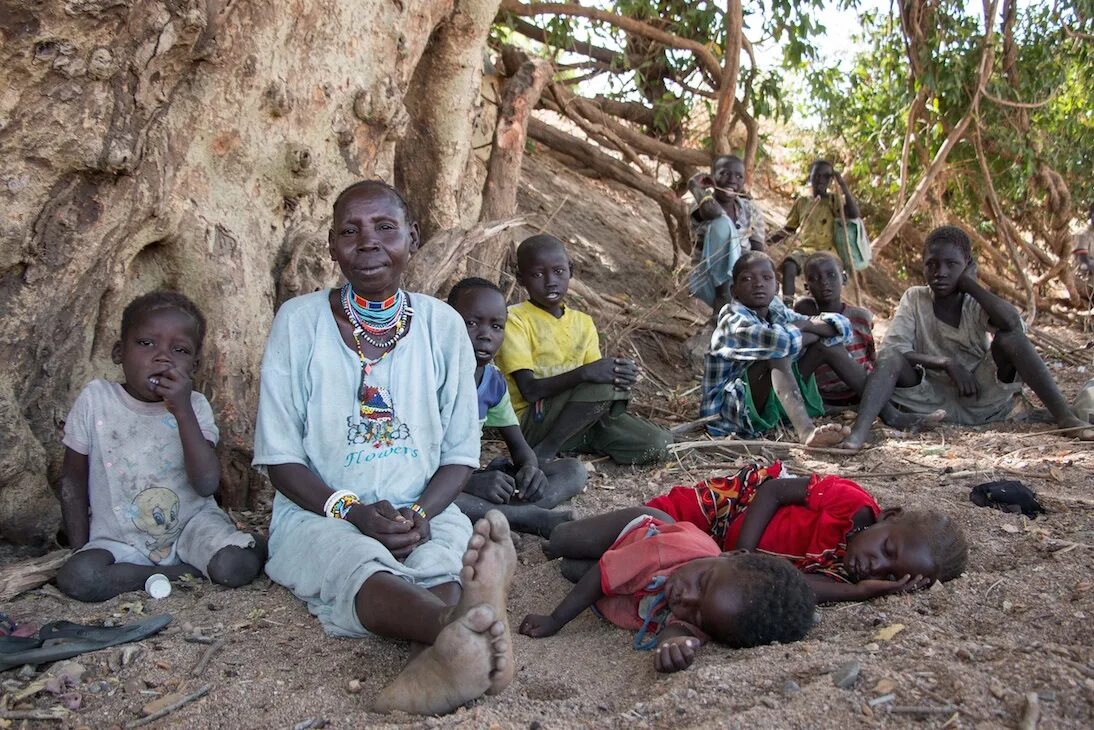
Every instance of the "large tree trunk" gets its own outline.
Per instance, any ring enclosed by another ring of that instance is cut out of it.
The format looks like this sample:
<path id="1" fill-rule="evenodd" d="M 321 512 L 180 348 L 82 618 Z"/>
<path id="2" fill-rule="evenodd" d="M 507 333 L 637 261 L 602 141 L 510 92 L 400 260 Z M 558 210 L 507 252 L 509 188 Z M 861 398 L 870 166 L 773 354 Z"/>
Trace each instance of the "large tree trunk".
<path id="1" fill-rule="evenodd" d="M 532 58 L 512 47 L 507 47 L 501 56 L 506 76 L 499 89 L 498 112 L 482 201 L 480 220 L 488 221 L 511 217 L 517 210 L 517 191 L 527 137 L 528 121 L 554 69 L 546 59 Z M 512 238 L 505 232 L 484 242 L 476 251 L 476 259 L 468 267 L 468 273 L 495 281 L 499 281 L 499 272 L 508 256 Z"/>
<path id="2" fill-rule="evenodd" d="M 486 37 L 501 0 L 448 0 L 452 8 L 441 18 L 415 71 L 406 94 L 406 107 L 411 119 L 407 135 L 400 141 L 397 157 L 397 178 L 413 209 L 425 211 L 420 222 L 425 240 L 437 231 L 470 226 L 478 219 L 481 190 L 475 190 L 469 199 L 463 194 L 471 189 L 465 182 L 471 150 L 473 128 L 479 105 L 469 110 L 468 99 L 479 100 Z"/>
<path id="3" fill-rule="evenodd" d="M 4 170 L 0 256 L 0 536 L 25 542 L 53 536 L 59 513 L 50 489 L 60 464 L 59 428 L 78 390 L 92 377 L 121 378 L 110 356 L 124 305 L 136 295 L 158 287 L 175 288 L 198 301 L 210 323 L 197 384 L 211 400 L 221 432 L 221 454 L 228 500 L 238 505 L 256 478 L 250 464 L 260 358 L 276 304 L 284 298 L 334 283 L 337 277 L 326 250 L 325 235 L 333 194 L 361 177 L 392 177 L 396 142 L 408 127 L 404 99 L 415 76 L 419 92 L 429 88 L 452 124 L 432 135 L 430 113 L 414 107 L 431 145 L 402 151 L 403 168 L 429 167 L 440 156 L 458 152 L 448 141 L 469 125 L 478 101 L 483 38 L 498 1 L 421 0 L 417 2 L 301 0 L 282 6 L 253 0 L 129 0 L 122 2 L 6 3 L 0 19 L 3 92 L 0 96 L 0 148 Z M 464 186 L 446 170 L 414 193 L 415 211 L 425 216 L 432 200 L 466 201 L 476 210 L 482 184 Z M 415 71 L 437 25 L 463 29 L 466 11 L 475 30 L 460 36 L 459 59 L 446 64 L 445 51 L 431 47 L 427 75 Z"/>

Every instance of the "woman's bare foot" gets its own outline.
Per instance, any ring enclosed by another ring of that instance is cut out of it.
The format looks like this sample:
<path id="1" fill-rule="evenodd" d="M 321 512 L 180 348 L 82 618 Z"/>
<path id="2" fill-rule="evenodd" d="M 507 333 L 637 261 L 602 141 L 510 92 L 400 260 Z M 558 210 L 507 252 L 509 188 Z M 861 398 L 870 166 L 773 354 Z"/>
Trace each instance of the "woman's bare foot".
<path id="1" fill-rule="evenodd" d="M 514 670 L 509 625 L 507 615 L 507 596 L 517 560 L 508 522 L 502 513 L 496 510 L 489 510 L 483 519 L 477 521 L 463 559 L 464 566 L 461 571 L 462 593 L 460 601 L 455 608 L 454 615 L 460 615 L 471 607 L 485 604 L 492 607 L 494 614 L 504 627 L 506 661 L 492 672 L 488 694 L 498 694 L 512 681 Z"/>
<path id="2" fill-rule="evenodd" d="M 832 447 L 837 445 L 849 436 L 851 430 L 848 426 L 840 424 L 824 424 L 813 429 L 803 440 L 804 445 L 808 447 Z"/>
<path id="3" fill-rule="evenodd" d="M 450 623 L 441 631 L 433 645 L 422 650 L 380 694 L 373 705 L 377 712 L 401 711 L 421 715 L 436 715 L 449 712 L 490 691 L 494 684 L 494 676 L 507 672 L 512 675 L 512 659 L 507 625 L 499 619 L 490 605 L 480 605 L 471 608 Z"/>

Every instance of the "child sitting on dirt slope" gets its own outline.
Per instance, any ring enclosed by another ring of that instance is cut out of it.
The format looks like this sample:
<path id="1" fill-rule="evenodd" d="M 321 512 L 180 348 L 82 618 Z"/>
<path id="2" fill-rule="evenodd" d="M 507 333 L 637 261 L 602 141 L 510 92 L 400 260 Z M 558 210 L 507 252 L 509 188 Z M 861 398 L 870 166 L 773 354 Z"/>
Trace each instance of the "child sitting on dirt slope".
<path id="1" fill-rule="evenodd" d="M 589 570 L 550 615 L 527 615 L 520 625 L 519 632 L 537 639 L 552 635 L 591 605 L 613 624 L 638 632 L 634 640 L 635 649 L 654 649 L 654 666 L 658 672 L 676 672 L 692 665 L 699 647 L 711 639 L 736 649 L 776 642 L 787 643 L 802 638 L 812 626 L 815 600 L 804 579 L 788 562 L 769 556 L 741 552 L 724 553 L 709 535 L 689 522 L 676 522 L 670 515 L 653 510 L 631 509 L 582 520 L 582 530 L 567 532 L 567 547 L 598 564 L 597 570 Z"/>
<path id="2" fill-rule="evenodd" d="M 824 312 L 837 313 L 847 318 L 850 323 L 852 332 L 850 341 L 846 344 L 846 350 L 851 360 L 861 368 L 864 379 L 873 370 L 877 355 L 872 329 L 873 317 L 869 310 L 842 302 L 842 290 L 847 281 L 847 275 L 837 257 L 829 252 L 816 252 L 805 259 L 803 271 L 807 289 L 811 296 L 800 299 L 794 304 L 794 311 L 809 317 L 815 317 Z M 817 387 L 825 404 L 837 406 L 852 405 L 858 401 L 859 393 L 846 384 L 828 363 L 822 363 L 815 371 Z"/>
<path id="3" fill-rule="evenodd" d="M 607 455 L 619 464 L 646 464 L 665 459 L 672 435 L 652 423 L 625 412 L 631 389 L 640 375 L 635 361 L 618 357 L 601 357 L 597 332 L 590 316 L 563 305 L 572 273 L 572 264 L 562 243 L 551 235 L 537 235 L 524 240 L 517 249 L 517 280 L 525 287 L 530 300 L 510 307 L 505 339 L 498 353 L 497 364 L 508 380 L 510 394 L 524 434 L 542 464 L 556 457 L 559 451 L 577 451 Z"/>
<path id="4" fill-rule="evenodd" d="M 924 244 L 923 272 L 928 285 L 911 287 L 903 295 L 883 343 L 876 368 L 867 381 L 854 427 L 842 446 L 849 449 L 862 449 L 875 417 L 890 402 L 912 414 L 944 409 L 946 421 L 975 426 L 1008 418 L 1024 381 L 1029 384 L 1062 428 L 1078 428 L 1086 425 L 1075 417 L 1048 370 L 1026 335 L 1023 322 L 1015 308 L 979 283 L 968 234 L 956 226 L 942 226 L 931 231 Z M 1076 432 L 1082 440 L 1094 440 L 1094 428 Z"/>
<path id="5" fill-rule="evenodd" d="M 713 478 L 692 486 L 677 486 L 639 507 L 568 523 L 556 529 L 546 550 L 550 557 L 563 557 L 562 573 L 570 580 L 577 580 L 592 566 L 586 545 L 590 535 L 598 534 L 599 521 L 613 514 L 670 516 L 679 523 L 691 523 L 713 538 L 722 550 L 754 550 L 788 559 L 804 575 L 819 602 L 862 601 L 881 596 L 921 589 L 937 581 L 956 579 L 965 569 L 968 548 L 961 527 L 952 519 L 936 511 L 906 511 L 899 508 L 881 509 L 871 495 L 855 482 L 833 475 L 814 474 L 804 478 L 783 478 L 781 461 L 770 465 L 750 464 L 733 476 Z"/>
<path id="6" fill-rule="evenodd" d="M 447 301 L 462 317 L 473 346 L 476 362 L 475 376 L 478 400 L 478 415 L 481 425 L 498 429 L 508 448 L 511 460 L 502 457 L 473 472 L 456 499 L 457 506 L 472 520 L 482 519 L 491 508 L 500 511 L 514 529 L 549 537 L 554 526 L 572 518 L 572 512 L 552 509 L 582 491 L 587 479 L 586 469 L 579 459 L 572 458 L 558 459 L 541 464 L 522 434 L 508 391 L 504 376 L 491 362 L 504 339 L 507 316 L 505 296 L 496 285 L 482 278 L 472 277 L 459 281 L 450 291 Z"/>
<path id="7" fill-rule="evenodd" d="M 712 307 L 712 324 L 716 324 L 720 311 L 730 299 L 731 275 L 734 264 L 744 250 L 764 251 L 765 223 L 761 209 L 743 190 L 745 182 L 745 166 L 743 161 L 735 155 L 720 155 L 712 163 L 710 173 L 697 173 L 688 181 L 688 188 L 696 202 L 691 218 L 695 240 L 692 261 L 693 269 L 689 279 L 690 293 Z"/>
<path id="8" fill-rule="evenodd" d="M 123 592 L 141 589 L 149 577 L 158 572 L 175 579 L 184 575 L 204 575 L 216 583 L 236 588 L 252 581 L 263 565 L 264 549 L 251 535 L 237 530 L 232 520 L 217 505 L 213 497 L 220 483 L 220 466 L 213 447 L 219 435 L 208 400 L 193 388 L 192 379 L 199 364 L 206 323 L 195 303 L 173 291 L 157 291 L 136 298 L 123 310 L 120 337 L 113 349 L 113 360 L 123 368 L 123 383 L 94 379 L 81 391 L 64 424 L 65 453 L 61 481 L 61 505 L 67 537 L 75 552 L 60 570 L 56 581 L 63 593 L 82 601 L 104 601 Z"/>
<path id="9" fill-rule="evenodd" d="M 835 234 L 835 225 L 842 217 L 851 220 L 860 217 L 858 205 L 840 173 L 835 171 L 831 163 L 818 158 L 810 167 L 808 181 L 811 187 L 811 195 L 798 197 L 793 205 L 783 228 L 772 235 L 771 243 L 776 243 L 797 232 L 795 245 L 781 264 L 782 286 L 784 301 L 788 303 L 793 301 L 795 290 L 795 278 L 804 271 L 804 260 L 809 254 L 820 251 L 836 251 Z M 827 192 L 833 178 L 838 183 L 845 201 L 842 213 L 840 209 L 839 194 Z M 844 262 L 848 267 L 851 262 Z"/>

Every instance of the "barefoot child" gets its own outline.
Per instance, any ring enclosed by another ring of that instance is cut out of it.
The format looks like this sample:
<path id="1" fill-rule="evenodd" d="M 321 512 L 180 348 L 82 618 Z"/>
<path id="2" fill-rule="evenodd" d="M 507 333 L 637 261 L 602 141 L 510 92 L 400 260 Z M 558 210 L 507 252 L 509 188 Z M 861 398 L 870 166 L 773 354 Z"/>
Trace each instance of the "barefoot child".
<path id="1" fill-rule="evenodd" d="M 736 262 L 733 272 L 733 300 L 723 311 L 712 338 L 711 349 L 707 354 L 702 387 L 701 416 L 719 416 L 707 428 L 714 436 L 735 434 L 745 437 L 761 434 L 775 427 L 785 417 L 789 418 L 802 442 L 814 446 L 829 445 L 843 439 L 847 428 L 833 424 L 815 428 L 811 416 L 823 415 L 824 409 L 812 374 L 821 361 L 840 367 L 853 364 L 843 346 L 851 334 L 850 323 L 840 314 L 826 313 L 810 318 L 787 309 L 777 298 L 774 264 L 765 253 L 747 252 Z"/>
<path id="2" fill-rule="evenodd" d="M 1024 383 L 1029 384 L 1063 429 L 1085 425 L 1075 417 L 1048 370 L 1025 334 L 1024 326 L 1016 309 L 978 282 L 968 234 L 955 226 L 942 226 L 929 233 L 924 246 L 924 276 L 929 285 L 911 287 L 901 299 L 881 349 L 875 371 L 867 381 L 856 422 L 843 447 L 860 449 L 866 442 L 873 420 L 888 401 L 911 414 L 943 409 L 948 422 L 966 425 L 981 425 L 1007 418 Z M 1075 433 L 1084 440 L 1094 439 L 1094 428 Z"/>
<path id="3" fill-rule="evenodd" d="M 834 178 L 841 189 L 844 201 L 842 218 L 849 220 L 859 218 L 860 214 L 857 202 L 839 172 L 835 171 L 831 163 L 825 160 L 816 160 L 811 164 L 808 180 L 812 195 L 799 197 L 792 207 L 783 229 L 772 235 L 771 242 L 776 243 L 797 232 L 793 248 L 781 265 L 783 298 L 788 303 L 792 302 L 795 291 L 795 278 L 803 272 L 805 258 L 811 253 L 822 251 L 837 252 L 834 229 L 837 221 L 841 221 L 839 195 L 827 192 L 831 182 Z M 844 261 L 844 266 L 850 266 L 852 262 Z"/>
<path id="4" fill-rule="evenodd" d="M 713 478 L 692 486 L 678 486 L 646 503 L 645 507 L 620 511 L 631 515 L 636 509 L 651 514 L 668 514 L 679 523 L 691 523 L 712 537 L 722 550 L 754 550 L 785 558 L 804 574 L 818 602 L 857 601 L 923 588 L 936 581 L 947 581 L 959 576 L 965 569 L 968 548 L 960 525 L 936 511 L 906 511 L 896 507 L 882 511 L 872 496 L 858 484 L 838 476 L 813 474 L 805 478 L 782 478 L 782 464 L 777 461 L 770 465 L 750 464 L 733 476 Z M 590 563 L 575 545 L 597 517 L 569 523 L 554 534 L 546 552 L 553 557 L 563 557 L 563 574 L 572 580 L 586 571 Z"/>
<path id="5" fill-rule="evenodd" d="M 794 311 L 809 317 L 814 317 L 824 312 L 841 314 L 850 322 L 852 333 L 845 349 L 851 358 L 861 369 L 864 377 L 872 372 L 877 355 L 872 329 L 873 317 L 869 310 L 842 302 L 842 290 L 848 279 L 838 258 L 829 252 L 818 252 L 806 257 L 804 264 L 804 275 L 806 288 L 810 295 L 795 302 Z M 825 404 L 836 406 L 847 406 L 857 403 L 859 394 L 845 383 L 826 362 L 817 367 L 815 374 L 818 389 Z"/>
<path id="6" fill-rule="evenodd" d="M 652 423 L 625 412 L 631 389 L 640 374 L 634 360 L 618 357 L 601 357 L 597 332 L 590 316 L 563 305 L 573 268 L 562 242 L 550 235 L 537 235 L 524 240 L 517 249 L 517 280 L 525 287 L 530 300 L 510 307 L 505 339 L 498 353 L 496 364 L 508 379 L 511 398 L 525 436 L 542 464 L 554 458 L 561 451 L 604 454 L 621 464 L 646 464 L 665 459 L 672 435 Z"/>
<path id="7" fill-rule="evenodd" d="M 689 282 L 691 294 L 713 307 L 712 324 L 716 324 L 719 313 L 730 298 L 731 276 L 733 265 L 744 250 L 764 251 L 765 225 L 762 213 L 753 200 L 743 193 L 745 178 L 745 167 L 743 161 L 735 155 L 722 155 L 714 159 L 710 174 L 700 173 L 692 177 L 688 184 L 688 188 L 697 204 L 691 215 L 696 242 L 693 258 L 693 270 Z"/>
<path id="8" fill-rule="evenodd" d="M 541 464 L 523 436 L 511 402 L 504 376 L 491 362 L 504 338 L 507 315 L 505 297 L 495 284 L 480 278 L 466 278 L 457 283 L 449 293 L 448 302 L 464 320 L 475 354 L 479 420 L 483 426 L 497 428 L 507 445 L 511 459 L 499 458 L 486 468 L 474 471 L 455 503 L 472 520 L 480 519 L 492 508 L 504 514 L 513 529 L 549 537 L 554 526 L 573 517 L 571 512 L 552 509 L 581 491 L 587 479 L 586 469 L 577 458 L 558 459 Z"/>
<path id="9" fill-rule="evenodd" d="M 252 535 L 239 531 L 212 498 L 220 483 L 220 466 L 213 447 L 219 435 L 209 403 L 202 394 L 193 391 L 192 379 L 198 367 L 206 326 L 204 317 L 192 300 L 172 291 L 156 291 L 134 299 L 123 311 L 120 338 L 113 348 L 113 361 L 123 367 L 124 383 L 94 380 L 83 388 L 64 424 L 65 453 L 60 488 L 65 531 L 75 553 L 60 570 L 57 581 L 61 591 L 81 601 L 100 602 L 127 591 L 141 589 L 150 575 L 161 573 L 172 578 L 200 574 L 219 584 L 236 587 L 249 583 L 261 570 L 264 554 Z"/>
<path id="10" fill-rule="evenodd" d="M 254 464 L 266 470 L 275 488 L 267 574 L 306 603 L 329 634 L 344 636 L 380 635 L 412 641 L 421 650 L 379 697 L 375 708 L 423 714 L 445 713 L 472 699 L 505 689 L 514 674 L 504 605 L 516 558 L 504 517 L 491 511 L 474 526 L 453 502 L 479 460 L 479 435 L 474 374 L 475 358 L 463 322 L 454 310 L 434 298 L 401 289 L 402 275 L 419 242 L 419 231 L 400 192 L 380 181 L 367 180 L 350 185 L 335 199 L 328 251 L 348 282 L 342 287 L 299 296 L 282 304 L 274 319 L 262 363 Z"/>
<path id="11" fill-rule="evenodd" d="M 593 604 L 601 615 L 622 628 L 636 630 L 635 649 L 654 649 L 654 666 L 658 672 L 676 672 L 692 665 L 698 648 L 711 639 L 737 649 L 774 642 L 788 643 L 802 638 L 812 625 L 815 603 L 811 591 L 799 573 L 781 559 L 743 552 L 723 553 L 709 535 L 688 522 L 676 522 L 670 515 L 647 509 L 631 509 L 560 525 L 550 542 L 555 549 L 596 562 L 596 569 L 589 569 L 550 615 L 528 615 L 521 624 L 519 632 L 535 638 L 552 635 Z M 579 530 L 566 530 L 569 525 L 581 525 Z"/>

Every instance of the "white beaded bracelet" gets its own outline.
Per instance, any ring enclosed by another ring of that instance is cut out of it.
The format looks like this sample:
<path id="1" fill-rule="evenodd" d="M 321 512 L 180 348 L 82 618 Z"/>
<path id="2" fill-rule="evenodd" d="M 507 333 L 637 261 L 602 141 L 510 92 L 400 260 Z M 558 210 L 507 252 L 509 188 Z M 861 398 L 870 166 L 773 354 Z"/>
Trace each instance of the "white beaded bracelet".
<path id="1" fill-rule="evenodd" d="M 343 516 L 334 512 L 334 507 L 344 500 L 353 503 L 359 502 L 356 494 L 349 490 L 337 490 L 325 502 L 323 510 L 324 515 L 328 517 L 339 518 Z"/>

